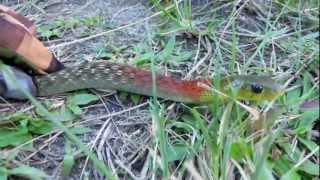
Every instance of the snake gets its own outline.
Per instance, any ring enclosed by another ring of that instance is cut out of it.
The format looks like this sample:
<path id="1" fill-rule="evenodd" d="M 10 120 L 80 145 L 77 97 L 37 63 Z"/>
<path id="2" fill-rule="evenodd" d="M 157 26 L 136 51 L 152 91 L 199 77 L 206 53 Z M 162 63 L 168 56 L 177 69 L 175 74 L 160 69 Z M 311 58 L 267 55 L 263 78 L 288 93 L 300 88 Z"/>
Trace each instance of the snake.
<path id="1" fill-rule="evenodd" d="M 240 100 L 269 101 L 275 98 L 282 93 L 280 86 L 271 78 L 266 76 L 248 75 L 244 75 L 222 76 L 222 78 L 205 78 L 190 80 L 183 80 L 161 74 L 154 74 L 150 71 L 125 64 L 116 63 L 105 60 L 89 61 L 84 61 L 74 66 L 66 67 L 36 38 L 36 28 L 30 20 L 7 7 L 0 5 L 0 60 L 4 61 L 0 67 L 0 95 L 5 98 L 22 100 L 27 98 L 23 92 L 26 91 L 35 96 L 49 96 L 84 89 L 108 89 L 122 91 L 149 96 L 153 96 L 155 87 L 157 97 L 174 101 L 188 103 L 211 103 L 218 97 L 224 99 L 228 97 L 234 98 Z M 10 81 L 5 69 L 10 69 L 15 77 L 17 81 Z M 32 70 L 32 75 L 27 71 Z M 18 83 L 20 87 L 14 85 Z"/>
<path id="2" fill-rule="evenodd" d="M 74 66 L 66 67 L 56 72 L 45 75 L 38 75 L 31 78 L 21 70 L 11 67 L 19 83 L 23 85 L 28 92 L 35 96 L 46 96 L 55 95 L 76 90 L 93 88 L 96 89 L 106 89 L 129 92 L 131 93 L 149 96 L 153 96 L 153 81 L 155 81 L 156 93 L 157 97 L 174 101 L 194 104 L 209 103 L 213 102 L 218 97 L 224 99 L 228 96 L 239 100 L 270 101 L 281 94 L 281 88 L 276 82 L 269 77 L 265 76 L 247 75 L 238 75 L 222 77 L 218 84 L 219 88 L 212 86 L 216 84 L 214 78 L 207 78 L 191 80 L 183 80 L 160 74 L 156 74 L 153 80 L 152 72 L 128 65 L 109 62 L 104 60 L 91 62 L 84 62 Z M 5 97 L 20 99 L 24 97 L 20 91 L 7 81 L 7 85 L 2 85 L 2 95 Z M 216 88 L 218 92 L 213 91 Z"/>

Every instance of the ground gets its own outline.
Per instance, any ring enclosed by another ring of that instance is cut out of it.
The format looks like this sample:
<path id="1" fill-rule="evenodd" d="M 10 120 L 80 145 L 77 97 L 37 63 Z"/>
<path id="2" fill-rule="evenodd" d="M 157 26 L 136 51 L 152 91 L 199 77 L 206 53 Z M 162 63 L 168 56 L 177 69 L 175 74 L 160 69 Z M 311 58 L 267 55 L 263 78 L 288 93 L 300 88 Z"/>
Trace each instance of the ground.
<path id="1" fill-rule="evenodd" d="M 147 97 L 106 90 L 86 90 L 55 96 L 36 98 L 54 115 L 55 119 L 60 121 L 107 166 L 117 179 L 156 179 L 169 176 L 173 179 L 195 179 L 199 176 L 205 179 L 230 179 L 272 177 L 312 179 L 319 174 L 315 165 L 319 164 L 319 149 L 317 145 L 319 123 L 318 114 L 313 110 L 319 108 L 317 99 L 319 87 L 319 44 L 318 1 L 214 1 L 204 0 L 182 1 L 134 0 L 126 1 L 98 0 L 14 1 L 2 0 L 1 2 L 33 20 L 38 28 L 38 37 L 54 54 L 59 60 L 68 66 L 75 66 L 83 61 L 94 61 L 100 59 L 131 65 L 150 70 L 152 53 L 159 73 L 185 79 L 245 74 L 272 75 L 283 84 L 286 93 L 273 104 L 265 102 L 259 105 L 243 102 L 250 109 L 258 109 L 267 113 L 267 119 L 272 122 L 262 128 L 258 125 L 250 126 L 254 120 L 246 110 L 237 105 L 218 104 L 196 106 L 159 99 L 159 105 Z M 79 150 L 79 143 L 73 140 L 58 127 L 45 132 L 47 126 L 30 125 L 31 121 L 41 121 L 50 119 L 36 104 L 29 102 L 17 102 L 0 99 L 0 112 L 4 123 L 0 122 L 0 126 L 8 127 L 12 121 L 19 122 L 27 120 L 28 138 L 20 143 L 1 147 L 3 157 L 0 157 L 0 178 L 2 169 L 11 170 L 23 164 L 46 173 L 46 179 L 104 179 L 103 173 L 98 167 L 98 163 Z M 42 177 L 41 173 L 32 168 L 33 176 Z M 272 106 L 278 108 L 277 112 L 268 109 Z M 17 177 L 18 173 L 11 173 L 11 178 Z M 19 127 L 24 125 L 16 123 Z"/>

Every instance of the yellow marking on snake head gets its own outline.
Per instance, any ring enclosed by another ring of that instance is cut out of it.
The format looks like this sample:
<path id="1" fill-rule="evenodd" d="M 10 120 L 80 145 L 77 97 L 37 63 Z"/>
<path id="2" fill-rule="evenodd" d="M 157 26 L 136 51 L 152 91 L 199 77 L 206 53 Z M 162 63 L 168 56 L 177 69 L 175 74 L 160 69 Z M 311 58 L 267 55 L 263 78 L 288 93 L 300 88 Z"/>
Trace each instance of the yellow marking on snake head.
<path id="1" fill-rule="evenodd" d="M 282 94 L 282 91 L 280 86 L 274 80 L 267 76 L 252 76 L 248 75 L 244 76 L 243 75 L 239 75 L 237 76 L 233 76 L 229 78 L 224 79 L 222 82 L 222 91 L 230 96 L 233 96 L 241 100 L 250 100 L 259 101 L 266 100 L 270 101 Z"/>

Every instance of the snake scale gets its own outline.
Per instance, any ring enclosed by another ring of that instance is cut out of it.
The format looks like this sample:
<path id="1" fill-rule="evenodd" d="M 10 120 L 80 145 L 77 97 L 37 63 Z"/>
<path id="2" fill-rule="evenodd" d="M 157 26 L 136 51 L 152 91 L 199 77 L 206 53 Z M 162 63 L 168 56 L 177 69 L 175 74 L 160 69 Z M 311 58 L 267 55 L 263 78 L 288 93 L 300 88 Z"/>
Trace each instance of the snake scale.
<path id="1" fill-rule="evenodd" d="M 37 88 L 39 96 L 46 96 L 82 89 L 92 88 L 101 89 L 108 89 L 124 91 L 143 95 L 152 96 L 152 73 L 149 71 L 140 69 L 132 66 L 114 63 L 107 61 L 97 61 L 93 62 L 84 62 L 72 67 L 67 67 L 57 72 L 46 75 L 36 76 L 33 78 Z M 157 74 L 155 79 L 157 92 L 157 97 L 168 99 L 175 101 L 190 103 L 208 103 L 212 102 L 217 94 L 213 92 L 211 87 L 213 82 L 210 78 L 206 79 L 188 80 L 182 80 L 173 78 L 173 77 Z M 280 88 L 272 79 L 262 76 L 252 76 L 248 75 L 244 76 L 239 75 L 225 78 L 222 79 L 220 83 L 220 90 L 228 95 L 231 95 L 231 91 L 236 90 L 235 96 L 237 99 L 250 100 L 255 100 L 259 101 L 264 100 L 270 100 L 277 96 L 280 92 Z"/>

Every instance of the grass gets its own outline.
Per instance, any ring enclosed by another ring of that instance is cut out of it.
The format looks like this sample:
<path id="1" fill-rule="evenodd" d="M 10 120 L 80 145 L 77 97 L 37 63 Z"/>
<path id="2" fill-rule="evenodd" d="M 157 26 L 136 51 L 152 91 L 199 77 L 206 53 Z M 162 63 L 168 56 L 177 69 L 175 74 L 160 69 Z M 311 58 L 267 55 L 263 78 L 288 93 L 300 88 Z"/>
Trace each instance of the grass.
<path id="1" fill-rule="evenodd" d="M 225 4 L 217 1 L 208 2 L 167 0 L 163 1 L 151 0 L 140 6 L 152 7 L 152 12 L 124 25 L 120 19 L 118 23 L 111 24 L 99 14 L 90 14 L 86 16 L 72 16 L 69 20 L 62 15 L 52 20 L 53 24 L 42 22 L 46 17 L 41 15 L 47 5 L 32 1 L 10 5 L 38 20 L 40 29 L 39 36 L 50 45 L 54 52 L 62 61 L 69 63 L 90 57 L 101 58 L 111 61 L 133 64 L 142 68 L 150 68 L 152 72 L 172 74 L 184 78 L 194 78 L 201 76 L 223 77 L 225 75 L 247 74 L 272 75 L 283 85 L 285 93 L 273 102 L 220 102 L 218 99 L 210 105 L 190 105 L 153 99 L 147 102 L 145 97 L 121 93 L 93 91 L 81 91 L 62 96 L 34 99 L 30 97 L 30 103 L 21 102 L 17 103 L 0 99 L 0 180 L 20 176 L 32 179 L 67 177 L 96 179 L 112 175 L 121 179 L 257 179 L 316 179 L 319 175 L 319 31 L 319 0 L 274 0 L 267 3 L 256 1 L 231 1 Z M 126 8 L 119 11 L 128 13 L 127 17 L 134 18 L 130 11 L 137 13 L 136 8 L 123 3 Z M 97 9 L 103 5 L 95 3 L 78 6 L 73 3 L 74 9 L 93 6 Z M 133 42 L 118 38 L 127 34 L 133 35 Z M 86 157 L 90 157 L 92 164 L 82 165 Z M 39 164 L 44 158 L 47 163 Z M 141 36 L 139 30 L 144 32 L 145 36 Z M 154 96 L 158 92 L 154 86 Z"/>

